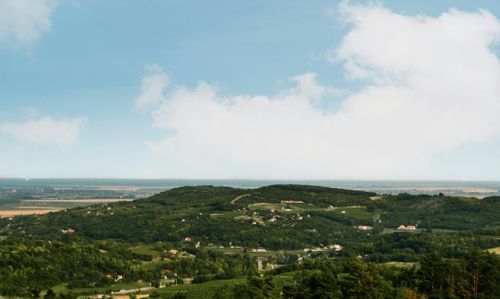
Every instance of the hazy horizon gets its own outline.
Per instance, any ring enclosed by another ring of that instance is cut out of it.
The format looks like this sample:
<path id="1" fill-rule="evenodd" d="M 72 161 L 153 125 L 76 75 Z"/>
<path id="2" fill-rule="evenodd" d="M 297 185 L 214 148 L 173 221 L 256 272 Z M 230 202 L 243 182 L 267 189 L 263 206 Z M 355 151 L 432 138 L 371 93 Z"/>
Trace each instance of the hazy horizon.
<path id="1" fill-rule="evenodd" d="M 270 185 L 285 184 L 311 185 L 346 189 L 370 191 L 380 194 L 398 194 L 402 193 L 419 194 L 437 194 L 441 193 L 453 196 L 483 197 L 500 195 L 500 181 L 461 181 L 385 180 L 281 180 L 249 179 L 120 179 L 70 178 L 62 178 L 58 179 L 52 178 L 39 179 L 13 178 L 0 178 L 0 189 L 49 187 L 60 189 L 82 189 L 105 188 L 113 190 L 117 187 L 139 187 L 139 189 L 153 189 L 154 193 L 178 187 L 208 185 L 238 188 L 257 188 Z"/>

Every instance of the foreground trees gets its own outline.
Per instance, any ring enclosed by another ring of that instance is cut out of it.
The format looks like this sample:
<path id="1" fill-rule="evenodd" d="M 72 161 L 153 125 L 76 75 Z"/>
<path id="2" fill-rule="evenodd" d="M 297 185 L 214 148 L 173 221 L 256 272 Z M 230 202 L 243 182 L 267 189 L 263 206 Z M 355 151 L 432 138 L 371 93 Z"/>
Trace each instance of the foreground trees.
<path id="1" fill-rule="evenodd" d="M 424 257 L 421 263 L 421 267 L 416 274 L 418 290 L 432 298 L 500 298 L 500 259 L 495 255 L 477 251 L 472 251 L 462 260 L 446 260 L 438 254 L 432 254 Z"/>
<path id="2" fill-rule="evenodd" d="M 437 254 L 431 254 L 422 258 L 420 269 L 413 268 L 403 269 L 368 263 L 358 259 L 348 259 L 324 260 L 304 265 L 302 270 L 297 273 L 293 282 L 283 286 L 280 292 L 283 298 L 305 299 L 310 298 L 431 298 L 500 298 L 500 258 L 492 254 L 476 251 L 470 251 L 464 259 L 456 260 L 448 260 Z M 225 298 L 276 298 L 277 291 L 272 292 L 273 284 L 270 278 L 254 278 L 249 279 L 246 285 L 233 286 L 232 291 L 224 291 Z"/>

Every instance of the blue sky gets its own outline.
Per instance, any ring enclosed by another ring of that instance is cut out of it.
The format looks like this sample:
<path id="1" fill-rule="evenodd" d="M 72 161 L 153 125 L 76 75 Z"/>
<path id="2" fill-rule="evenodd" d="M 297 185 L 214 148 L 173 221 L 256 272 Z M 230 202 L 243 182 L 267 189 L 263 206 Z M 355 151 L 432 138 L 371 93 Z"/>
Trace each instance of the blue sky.
<path id="1" fill-rule="evenodd" d="M 465 14 L 479 15 L 479 9 L 487 9 L 487 14 L 470 21 L 465 15 L 450 15 L 450 22 L 457 22 L 457 31 L 463 22 L 470 22 L 479 32 L 498 34 L 495 22 L 500 16 L 499 1 L 383 1 L 376 4 L 363 1 L 22 1 L 23 5 L 12 5 L 14 0 L 0 0 L 0 16 L 16 15 L 26 26 L 20 29 L 6 21 L 0 21 L 0 177 L 169 177 L 169 178 L 298 178 L 298 179 L 499 179 L 500 154 L 499 124 L 493 118 L 477 126 L 457 121 L 458 112 L 437 131 L 446 136 L 457 136 L 429 150 L 432 145 L 407 154 L 396 155 L 420 147 L 408 143 L 415 139 L 420 144 L 432 144 L 433 139 L 419 140 L 421 134 L 428 134 L 429 127 L 418 131 L 419 124 L 409 123 L 400 127 L 416 138 L 399 137 L 406 132 L 383 132 L 373 143 L 357 143 L 342 135 L 344 127 L 356 127 L 364 118 L 354 118 L 350 103 L 371 95 L 362 91 L 383 85 L 386 89 L 394 86 L 387 82 L 379 82 L 374 77 L 353 76 L 352 70 L 345 70 L 349 60 L 369 69 L 385 74 L 394 70 L 369 59 L 383 59 L 373 53 L 360 51 L 364 30 L 373 27 L 360 21 L 347 21 L 369 12 L 375 23 L 382 9 L 398 20 L 397 15 L 415 19 L 415 16 L 427 16 L 427 27 L 418 21 L 412 27 L 417 35 L 453 7 Z M 154 100 L 153 106 L 138 109 L 136 101 L 143 91 L 140 83 L 150 75 L 146 66 L 155 65 L 168 77 L 169 84 L 163 86 L 161 99 Z M 477 105 L 465 97 L 451 111 L 473 111 L 472 120 L 482 119 L 482 111 L 496 111 L 500 98 Z M 263 114 L 252 97 L 246 100 L 251 104 L 247 110 L 238 98 L 240 96 L 266 96 L 274 116 L 252 121 Z M 495 87 L 474 84 L 464 94 L 483 93 L 495 98 Z M 350 132 L 352 140 L 364 139 L 375 134 L 361 127 Z M 390 137 L 391 148 L 402 146 L 393 154 L 391 150 L 377 151 L 382 147 L 377 142 Z M 288 107 L 295 107 L 295 97 L 305 101 L 305 116 Z M 343 48 L 344 58 L 333 58 L 351 32 L 353 35 L 350 45 Z M 71 140 L 59 141 L 58 125 L 69 128 L 66 135 Z M 430 110 L 447 115 L 448 102 Z M 397 121 L 380 127 L 376 133 L 398 127 Z M 299 74 L 315 74 L 314 79 L 290 80 Z M 45 118 L 48 128 L 26 133 L 34 127 L 45 128 L 37 122 Z M 321 95 L 309 95 L 311 84 L 321 89 Z M 339 124 L 338 111 L 352 122 Z M 390 120 L 390 105 L 379 116 Z M 206 98 L 206 103 L 190 102 L 192 97 Z M 398 69 L 394 72 L 397 80 L 407 80 Z M 445 130 L 471 131 L 467 136 Z M 252 141 L 240 140 L 257 132 Z M 192 110 L 201 116 L 190 120 Z M 209 86 L 198 90 L 201 80 Z M 482 106 L 477 111 L 465 105 Z M 453 51 L 447 43 L 441 49 Z M 416 111 L 428 111 L 419 104 Z M 496 55 L 494 42 L 489 48 Z M 200 120 L 207 115 L 207 126 Z M 484 72 L 496 74 L 496 68 Z M 448 81 L 436 87 L 446 88 Z M 477 49 L 477 53 L 484 54 L 484 48 Z M 210 140 L 220 140 L 220 147 Z M 435 57 L 428 57 L 429 66 Z M 34 33 L 23 29 L 33 27 Z"/>

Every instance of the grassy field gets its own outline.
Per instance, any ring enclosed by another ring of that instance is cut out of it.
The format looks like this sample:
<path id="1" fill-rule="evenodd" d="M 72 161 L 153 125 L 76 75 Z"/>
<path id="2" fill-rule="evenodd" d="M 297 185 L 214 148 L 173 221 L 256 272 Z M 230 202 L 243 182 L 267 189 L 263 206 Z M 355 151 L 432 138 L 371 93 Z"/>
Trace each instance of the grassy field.
<path id="1" fill-rule="evenodd" d="M 172 295 L 176 293 L 186 293 L 188 298 L 211 298 L 219 288 L 226 287 L 230 287 L 240 283 L 244 283 L 246 279 L 233 279 L 229 280 L 222 280 L 210 281 L 205 283 L 199 284 L 187 284 L 170 286 L 157 291 L 161 294 L 167 294 Z"/>
<path id="2" fill-rule="evenodd" d="M 371 221 L 373 219 L 374 213 L 366 211 L 366 207 L 360 207 L 362 206 L 358 207 L 338 207 L 332 210 L 329 210 L 333 213 L 342 214 L 350 218 L 355 218 L 355 219 Z"/>
<path id="3" fill-rule="evenodd" d="M 188 299 L 203 298 L 210 298 L 221 288 L 229 288 L 237 284 L 244 284 L 247 280 L 242 278 L 243 279 L 220 280 L 210 281 L 205 283 L 199 284 L 188 284 L 172 286 L 157 290 L 161 294 L 167 294 L 172 295 L 176 293 L 186 293 Z M 274 277 L 273 281 L 278 287 L 279 290 L 283 285 L 292 280 L 291 276 L 282 275 Z M 279 294 L 276 294 L 276 297 L 279 297 Z"/>
<path id="4" fill-rule="evenodd" d="M 398 230 L 397 228 L 391 229 L 393 228 L 384 228 L 382 232 L 382 234 L 389 234 L 398 232 L 399 233 L 403 232 L 410 233 L 420 233 L 421 231 L 421 229 L 417 229 L 412 231 L 410 230 Z"/>
<path id="5" fill-rule="evenodd" d="M 249 204 L 248 207 L 251 210 L 278 210 L 285 206 L 285 205 L 277 203 L 269 203 L 261 202 L 259 203 Z"/>
<path id="6" fill-rule="evenodd" d="M 129 249 L 133 252 L 140 254 L 143 254 L 150 255 L 154 258 L 159 258 L 161 253 L 156 250 L 154 245 L 137 245 L 139 246 L 130 247 Z"/>
<path id="7" fill-rule="evenodd" d="M 90 294 L 103 294 L 108 293 L 112 291 L 114 292 L 122 290 L 136 289 L 145 287 L 149 287 L 149 283 L 143 283 L 132 282 L 128 283 L 117 283 L 107 287 L 97 288 L 77 288 L 71 289 L 67 288 L 66 284 L 61 284 L 56 286 L 51 289 L 57 293 L 71 293 L 79 295 Z M 42 292 L 41 296 L 44 296 L 45 292 Z"/>

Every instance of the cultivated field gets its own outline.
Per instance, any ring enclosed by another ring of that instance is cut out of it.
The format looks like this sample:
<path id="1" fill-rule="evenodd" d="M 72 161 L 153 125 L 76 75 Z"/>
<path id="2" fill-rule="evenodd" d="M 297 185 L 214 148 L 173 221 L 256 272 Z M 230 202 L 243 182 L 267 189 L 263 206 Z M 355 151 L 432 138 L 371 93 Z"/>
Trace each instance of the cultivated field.
<path id="1" fill-rule="evenodd" d="M 123 201 L 132 201 L 132 199 L 98 198 L 92 198 L 86 199 L 82 198 L 70 199 L 54 199 L 21 200 L 17 203 L 11 204 L 0 205 L 0 218 L 4 218 L 25 215 L 36 215 L 45 214 L 51 212 L 55 212 L 66 209 L 90 205 L 112 203 Z"/>
<path id="2" fill-rule="evenodd" d="M 17 209 L 15 210 L 0 210 L 0 218 L 13 217 L 23 215 L 34 215 L 45 214 L 51 212 L 56 212 L 62 209 Z"/>
<path id="3" fill-rule="evenodd" d="M 25 200 L 21 200 L 21 203 L 29 203 L 27 202 L 36 203 L 59 203 L 57 202 L 66 203 L 111 203 L 125 201 L 131 201 L 134 199 L 123 199 L 95 198 L 90 199 L 80 198 L 82 199 L 76 198 L 78 199 L 49 199 Z"/>
<path id="4" fill-rule="evenodd" d="M 499 254 L 500 256 L 500 247 L 498 247 L 489 249 L 487 250 L 491 253 Z"/>

